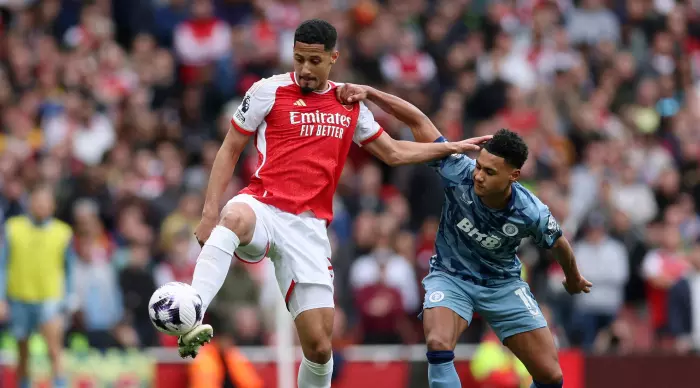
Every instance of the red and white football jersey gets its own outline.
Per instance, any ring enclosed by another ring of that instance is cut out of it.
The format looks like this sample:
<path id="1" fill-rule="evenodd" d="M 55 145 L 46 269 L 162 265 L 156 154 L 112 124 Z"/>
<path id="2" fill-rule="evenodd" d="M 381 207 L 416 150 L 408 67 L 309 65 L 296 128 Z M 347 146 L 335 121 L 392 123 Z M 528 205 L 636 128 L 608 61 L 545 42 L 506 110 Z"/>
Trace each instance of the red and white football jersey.
<path id="1" fill-rule="evenodd" d="M 378 138 L 383 131 L 367 107 L 362 102 L 344 106 L 336 98 L 334 89 L 340 85 L 329 81 L 328 91 L 303 94 L 296 80 L 295 73 L 291 72 L 274 76 L 256 82 L 247 92 L 231 121 L 236 130 L 247 135 L 255 135 L 255 145 L 258 151 L 258 163 L 249 185 L 240 192 L 251 195 L 260 201 L 292 214 L 299 214 L 310 211 L 318 218 L 331 222 L 333 215 L 332 200 L 352 142 L 362 146 Z"/>

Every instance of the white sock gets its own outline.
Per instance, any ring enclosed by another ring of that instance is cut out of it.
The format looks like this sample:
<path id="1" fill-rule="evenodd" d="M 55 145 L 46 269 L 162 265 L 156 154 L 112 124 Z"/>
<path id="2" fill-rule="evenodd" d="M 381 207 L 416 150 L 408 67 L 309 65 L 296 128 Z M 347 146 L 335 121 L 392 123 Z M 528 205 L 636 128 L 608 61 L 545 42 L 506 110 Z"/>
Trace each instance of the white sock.
<path id="1" fill-rule="evenodd" d="M 303 358 L 299 368 L 298 377 L 298 388 L 331 388 L 331 380 L 333 368 L 333 359 L 331 355 L 330 360 L 325 364 L 318 364 L 310 361 L 304 357 Z"/>
<path id="2" fill-rule="evenodd" d="M 233 255 L 240 242 L 239 237 L 232 231 L 224 226 L 218 225 L 214 229 L 201 251 L 196 264 L 193 277 L 192 285 L 201 297 L 203 304 L 203 314 L 222 286 L 227 276 Z"/>

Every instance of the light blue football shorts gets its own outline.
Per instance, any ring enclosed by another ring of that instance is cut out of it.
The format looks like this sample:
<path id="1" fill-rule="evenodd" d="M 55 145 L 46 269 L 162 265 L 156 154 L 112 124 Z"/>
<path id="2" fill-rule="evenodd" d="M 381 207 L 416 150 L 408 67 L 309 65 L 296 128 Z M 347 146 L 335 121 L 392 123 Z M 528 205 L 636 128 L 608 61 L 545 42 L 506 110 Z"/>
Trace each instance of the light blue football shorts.
<path id="1" fill-rule="evenodd" d="M 425 292 L 423 310 L 438 307 L 447 307 L 471 324 L 474 311 L 481 315 L 489 324 L 501 341 L 511 336 L 540 328 L 547 327 L 547 323 L 526 282 L 518 278 L 505 280 L 491 280 L 482 285 L 454 276 L 442 271 L 433 269 L 422 281 Z"/>
<path id="2" fill-rule="evenodd" d="M 20 340 L 28 338 L 32 334 L 40 329 L 41 326 L 59 315 L 61 311 L 62 303 L 59 301 L 48 301 L 36 303 L 28 303 L 12 300 L 9 301 L 10 317 L 9 328 L 11 333 L 14 338 Z"/>

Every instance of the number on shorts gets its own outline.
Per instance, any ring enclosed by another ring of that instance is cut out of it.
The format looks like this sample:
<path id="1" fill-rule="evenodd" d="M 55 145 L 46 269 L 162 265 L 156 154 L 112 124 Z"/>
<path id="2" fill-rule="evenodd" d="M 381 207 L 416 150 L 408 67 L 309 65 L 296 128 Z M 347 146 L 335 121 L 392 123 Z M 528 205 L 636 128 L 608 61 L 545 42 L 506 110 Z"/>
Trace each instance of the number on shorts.
<path id="1" fill-rule="evenodd" d="M 528 310 L 533 316 L 539 315 L 539 311 L 535 303 L 526 291 L 525 287 L 521 287 L 513 292 L 521 299 L 525 306 Z"/>

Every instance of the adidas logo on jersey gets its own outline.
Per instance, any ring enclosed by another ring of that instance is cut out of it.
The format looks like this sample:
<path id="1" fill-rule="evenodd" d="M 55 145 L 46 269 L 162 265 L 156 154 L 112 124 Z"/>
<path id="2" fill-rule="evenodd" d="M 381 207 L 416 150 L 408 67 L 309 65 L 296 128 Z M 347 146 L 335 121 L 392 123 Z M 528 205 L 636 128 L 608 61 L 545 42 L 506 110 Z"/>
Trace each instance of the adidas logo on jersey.
<path id="1" fill-rule="evenodd" d="M 305 102 L 301 99 L 299 99 L 292 105 L 296 106 L 300 106 L 304 107 L 307 106 Z"/>
<path id="2" fill-rule="evenodd" d="M 491 250 L 499 248 L 501 246 L 502 242 L 501 238 L 492 235 L 488 235 L 483 233 L 476 228 L 471 221 L 464 217 L 457 225 L 458 228 L 464 232 L 470 237 L 479 242 L 481 246 L 487 249 Z"/>

